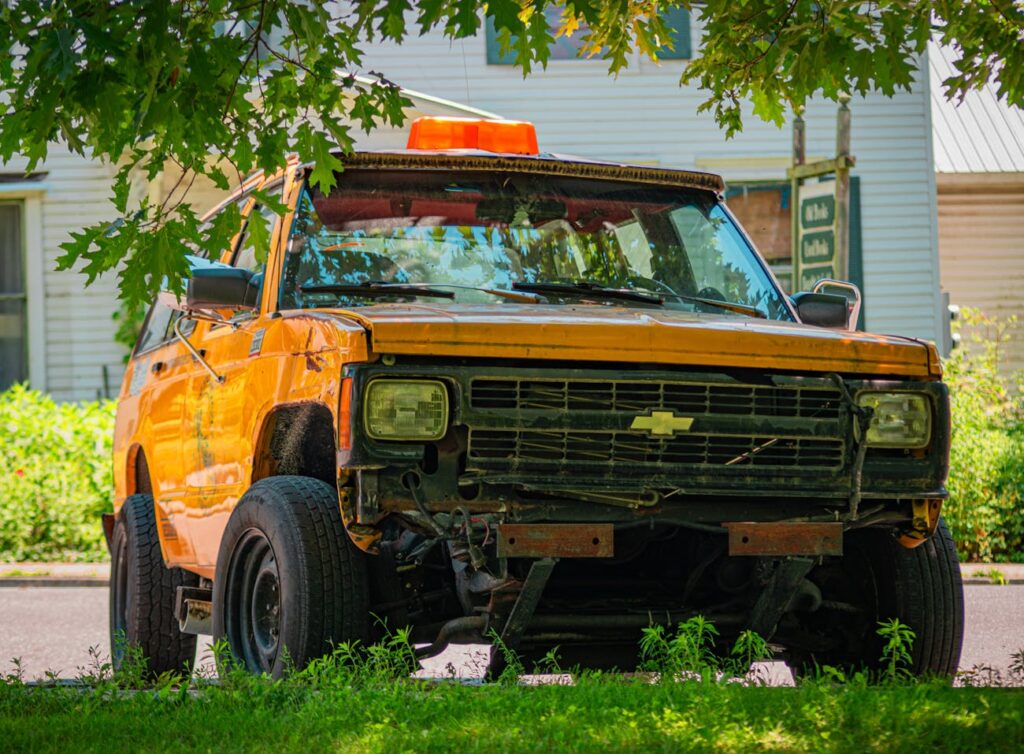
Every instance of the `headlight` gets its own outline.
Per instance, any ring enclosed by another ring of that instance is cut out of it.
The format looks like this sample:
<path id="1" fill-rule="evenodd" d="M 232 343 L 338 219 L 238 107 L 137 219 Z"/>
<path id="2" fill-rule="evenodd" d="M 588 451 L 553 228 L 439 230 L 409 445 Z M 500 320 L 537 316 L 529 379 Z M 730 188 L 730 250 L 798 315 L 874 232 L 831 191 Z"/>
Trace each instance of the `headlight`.
<path id="1" fill-rule="evenodd" d="M 926 395 L 907 393 L 863 392 L 858 396 L 857 401 L 860 406 L 872 408 L 873 412 L 866 438 L 868 446 L 898 448 L 921 448 L 928 445 L 931 435 L 931 412 L 928 399 Z"/>
<path id="2" fill-rule="evenodd" d="M 365 393 L 364 425 L 369 437 L 380 440 L 425 441 L 442 439 L 447 429 L 448 415 L 448 395 L 444 383 L 434 380 L 401 380 L 379 379 L 370 382 Z"/>

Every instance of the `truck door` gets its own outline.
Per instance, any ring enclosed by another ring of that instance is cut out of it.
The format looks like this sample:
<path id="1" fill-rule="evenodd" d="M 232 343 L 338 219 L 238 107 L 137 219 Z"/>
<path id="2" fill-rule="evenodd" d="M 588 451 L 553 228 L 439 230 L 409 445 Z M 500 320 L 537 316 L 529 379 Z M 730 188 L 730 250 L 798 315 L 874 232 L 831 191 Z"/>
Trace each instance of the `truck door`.
<path id="1" fill-rule="evenodd" d="M 190 377 L 192 358 L 173 333 L 173 324 L 179 313 L 156 301 L 151 308 L 145 320 L 129 366 L 131 373 L 126 394 L 122 396 L 119 407 L 119 420 L 134 421 L 138 426 L 125 428 L 121 436 L 149 438 L 149 444 L 141 449 L 148 468 L 149 486 L 155 501 L 159 535 L 167 564 L 173 565 L 194 563 L 194 557 L 185 516 L 185 469 L 183 463 L 181 436 L 181 423 Z M 136 489 L 147 492 L 145 481 L 136 479 Z M 132 456 L 126 456 L 122 461 L 128 463 Z"/>
<path id="2" fill-rule="evenodd" d="M 189 440 L 184 451 L 190 471 L 186 483 L 190 530 L 198 565 L 211 567 L 215 565 L 221 534 L 238 499 L 249 486 L 253 452 L 250 425 L 259 408 L 259 396 L 249 393 L 248 372 L 259 355 L 268 320 L 262 311 L 236 313 L 230 324 L 200 323 L 192 342 L 221 381 L 197 362 L 192 366 L 187 407 Z M 266 268 L 266 257 L 257 258 L 249 220 L 253 213 L 260 213 L 272 230 L 279 218 L 271 209 L 257 205 L 249 209 L 245 226 L 227 263 L 252 271 L 262 281 Z M 264 190 L 280 193 L 280 184 Z"/>

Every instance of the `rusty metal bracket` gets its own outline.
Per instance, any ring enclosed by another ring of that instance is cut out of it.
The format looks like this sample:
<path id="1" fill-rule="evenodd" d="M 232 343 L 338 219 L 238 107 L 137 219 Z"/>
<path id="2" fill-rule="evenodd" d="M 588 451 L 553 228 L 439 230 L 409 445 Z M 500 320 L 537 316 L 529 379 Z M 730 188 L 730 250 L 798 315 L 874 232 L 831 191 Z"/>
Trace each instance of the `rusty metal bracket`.
<path id="1" fill-rule="evenodd" d="M 774 634 L 781 618 L 791 603 L 805 577 L 815 563 L 814 558 L 792 557 L 779 562 L 764 587 L 755 604 L 750 617 L 750 628 L 766 640 L 770 640 Z"/>
<path id="2" fill-rule="evenodd" d="M 833 373 L 828 376 L 836 384 L 849 411 L 854 425 L 853 441 L 854 451 L 854 458 L 851 470 L 851 489 L 849 497 L 849 520 L 856 521 L 859 515 L 859 507 L 862 496 L 863 466 L 865 461 L 867 448 L 867 441 L 866 437 L 873 413 L 872 408 L 861 406 L 857 403 L 841 375 Z"/>
<path id="3" fill-rule="evenodd" d="M 502 643 L 509 648 L 517 647 L 521 638 L 532 618 L 557 560 L 553 558 L 544 558 L 533 563 L 523 585 L 517 600 L 514 604 L 500 636 Z"/>
<path id="4" fill-rule="evenodd" d="M 839 522 L 785 522 L 731 522 L 722 524 L 728 530 L 729 556 L 843 555 L 843 524 Z"/>
<path id="5" fill-rule="evenodd" d="M 614 524 L 502 524 L 498 527 L 497 554 L 499 558 L 527 557 L 532 558 L 605 558 L 614 556 Z"/>
<path id="6" fill-rule="evenodd" d="M 912 512 L 910 525 L 899 532 L 898 540 L 902 546 L 911 549 L 923 544 L 926 540 L 934 534 L 937 527 L 942 505 L 942 499 L 913 499 L 911 503 Z"/>

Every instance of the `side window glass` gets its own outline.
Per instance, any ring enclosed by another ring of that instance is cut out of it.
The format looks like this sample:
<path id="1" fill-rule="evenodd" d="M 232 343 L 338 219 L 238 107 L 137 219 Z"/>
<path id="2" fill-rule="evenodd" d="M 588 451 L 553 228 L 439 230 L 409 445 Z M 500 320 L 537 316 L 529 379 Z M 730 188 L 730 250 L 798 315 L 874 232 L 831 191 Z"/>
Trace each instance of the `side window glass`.
<path id="1" fill-rule="evenodd" d="M 163 342 L 170 329 L 172 318 L 177 312 L 162 304 L 155 302 L 147 316 L 134 350 L 135 355 Z"/>
<path id="2" fill-rule="evenodd" d="M 238 248 L 233 260 L 233 266 L 243 268 L 256 273 L 262 272 L 265 268 L 269 246 L 273 231 L 278 215 L 268 207 L 260 205 L 256 205 L 250 214 L 250 218 L 255 214 L 259 214 L 263 222 L 263 226 L 257 226 L 253 219 L 247 220 L 246 224 L 239 241 Z"/>
<path id="3" fill-rule="evenodd" d="M 138 354 L 174 338 L 174 324 L 183 314 L 155 301 L 148 314 L 133 353 Z M 246 222 L 236 247 L 233 265 L 247 269 L 257 274 L 261 283 L 266 261 L 265 255 L 257 253 L 260 245 L 250 232 L 250 223 Z M 252 211 L 259 212 L 266 222 L 266 241 L 262 248 L 267 248 L 277 215 L 266 207 L 255 206 Z M 194 320 L 188 320 L 182 324 L 181 329 L 184 335 L 188 336 L 194 329 L 196 324 Z M 247 195 L 240 198 L 236 204 L 243 212 L 252 197 Z M 206 259 L 208 253 L 203 249 L 194 249 L 191 253 Z M 280 191 L 280 185 L 275 190 Z"/>
<path id="4" fill-rule="evenodd" d="M 261 291 L 273 232 L 279 214 L 268 206 L 257 204 L 252 208 L 245 223 L 231 265 L 254 272 L 254 279 Z M 270 194 L 281 194 L 282 183 L 265 189 Z"/>
<path id="5" fill-rule="evenodd" d="M 262 272 L 265 268 L 270 243 L 278 215 L 268 206 L 256 204 L 250 212 L 241 234 L 232 263 L 236 267 L 240 267 L 256 273 Z M 283 181 L 262 189 L 264 193 L 279 200 L 283 186 Z M 239 205 L 244 212 L 244 203 Z"/>

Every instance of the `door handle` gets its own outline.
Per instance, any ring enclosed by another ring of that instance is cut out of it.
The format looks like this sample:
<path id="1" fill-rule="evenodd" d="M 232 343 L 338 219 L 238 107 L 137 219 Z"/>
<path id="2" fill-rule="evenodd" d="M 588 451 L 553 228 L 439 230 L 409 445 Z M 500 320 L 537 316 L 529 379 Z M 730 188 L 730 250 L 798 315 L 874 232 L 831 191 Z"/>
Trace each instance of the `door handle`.
<path id="1" fill-rule="evenodd" d="M 164 370 L 166 363 L 162 361 L 157 361 L 152 364 L 150 370 L 153 374 L 157 374 Z"/>

